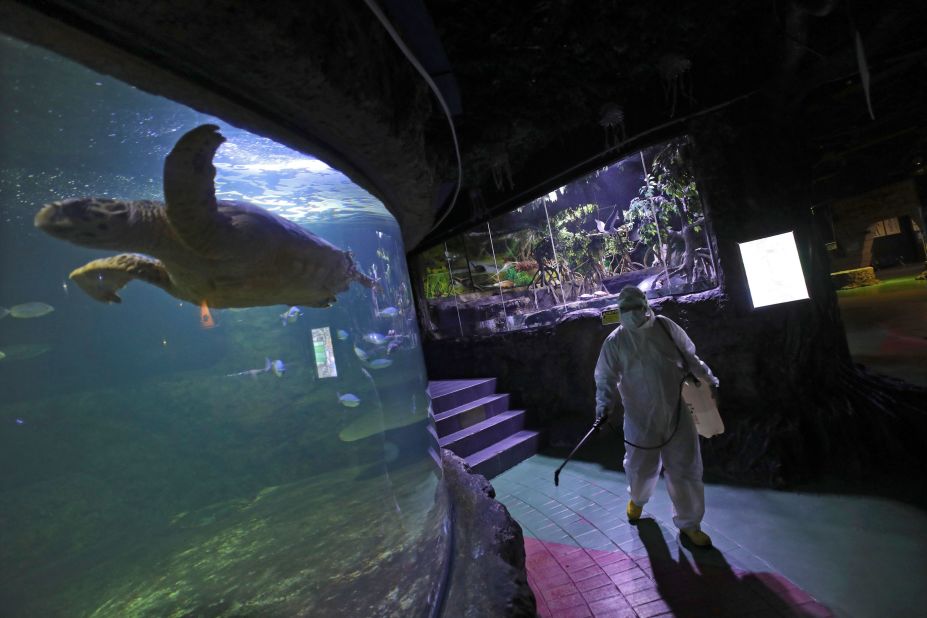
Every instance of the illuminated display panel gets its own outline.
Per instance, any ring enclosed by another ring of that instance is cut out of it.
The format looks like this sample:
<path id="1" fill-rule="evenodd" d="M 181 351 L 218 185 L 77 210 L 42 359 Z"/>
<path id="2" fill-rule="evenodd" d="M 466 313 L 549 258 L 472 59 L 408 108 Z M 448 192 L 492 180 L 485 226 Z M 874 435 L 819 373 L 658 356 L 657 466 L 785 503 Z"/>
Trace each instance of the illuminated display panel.
<path id="1" fill-rule="evenodd" d="M 754 308 L 805 299 L 809 298 L 793 232 L 782 234 L 739 244 Z"/>
<path id="2" fill-rule="evenodd" d="M 326 378 L 337 377 L 337 373 L 336 364 L 330 329 L 327 327 L 314 329 L 311 331 L 315 360 L 317 368 L 317 373 L 319 378 Z"/>

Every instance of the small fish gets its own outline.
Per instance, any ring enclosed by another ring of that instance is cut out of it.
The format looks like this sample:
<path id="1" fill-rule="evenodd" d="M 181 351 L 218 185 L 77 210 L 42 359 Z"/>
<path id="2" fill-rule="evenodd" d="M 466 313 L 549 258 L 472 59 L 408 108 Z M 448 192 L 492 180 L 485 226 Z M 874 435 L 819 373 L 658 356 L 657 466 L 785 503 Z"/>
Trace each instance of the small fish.
<path id="1" fill-rule="evenodd" d="M 209 329 L 214 328 L 216 324 L 210 312 L 206 301 L 205 300 L 201 302 L 200 309 L 200 326 L 204 329 Z"/>
<path id="2" fill-rule="evenodd" d="M 0 360 L 3 360 L 6 356 L 6 354 L 4 352 L 0 351 Z"/>
<path id="3" fill-rule="evenodd" d="M 394 306 L 390 306 L 378 312 L 379 317 L 387 318 L 391 318 L 399 315 L 400 311 Z"/>
<path id="4" fill-rule="evenodd" d="M 271 366 L 273 372 L 278 378 L 283 376 L 286 371 L 286 367 L 283 361 L 279 359 L 272 361 Z"/>
<path id="5" fill-rule="evenodd" d="M 604 297 L 609 295 L 609 293 L 605 291 L 600 290 L 596 290 L 598 291 L 593 292 L 593 296 L 600 297 Z"/>
<path id="6" fill-rule="evenodd" d="M 49 314 L 54 311 L 54 307 L 42 302 L 31 302 L 17 305 L 10 308 L 9 313 L 13 318 L 27 319 L 40 317 Z"/>
<path id="7" fill-rule="evenodd" d="M 394 363 L 391 359 L 380 358 L 370 361 L 368 364 L 369 367 L 373 369 L 382 369 L 390 366 Z"/>
<path id="8" fill-rule="evenodd" d="M 347 331 L 340 329 L 339 328 L 336 332 L 337 339 L 343 341 L 349 338 L 349 334 Z"/>
<path id="9" fill-rule="evenodd" d="M 368 354 L 364 351 L 355 345 L 354 344 L 353 350 L 354 348 L 355 355 L 362 361 L 366 361 L 368 358 Z"/>
<path id="10" fill-rule="evenodd" d="M 345 394 L 343 395 L 338 392 L 338 399 L 342 406 L 353 408 L 358 406 L 362 401 L 356 396 L 350 393 Z"/>
<path id="11" fill-rule="evenodd" d="M 23 425 L 25 424 L 25 420 L 21 418 L 17 418 L 16 417 L 15 422 L 17 425 Z"/>
<path id="12" fill-rule="evenodd" d="M 284 326 L 295 323 L 304 313 L 296 306 L 291 306 L 288 310 L 280 315 L 281 321 Z"/>
<path id="13" fill-rule="evenodd" d="M 387 342 L 387 338 L 383 335 L 375 332 L 371 332 L 364 335 L 363 340 L 374 345 L 383 345 Z"/>
<path id="14" fill-rule="evenodd" d="M 4 346 L 4 353 L 6 361 L 23 360 L 32 359 L 42 355 L 52 349 L 51 344 L 38 343 L 40 344 L 13 344 Z"/>
<path id="15" fill-rule="evenodd" d="M 265 365 L 263 369 L 251 369 L 235 373 L 230 374 L 226 374 L 226 377 L 249 376 L 253 378 L 257 378 L 260 374 L 268 372 L 272 370 L 272 363 L 270 359 L 266 357 L 265 361 Z"/>
<path id="16" fill-rule="evenodd" d="M 4 318 L 8 315 L 10 314 L 10 310 L 4 307 L 0 307 L 0 319 Z"/>
<path id="17" fill-rule="evenodd" d="M 63 291 L 66 296 L 69 296 L 69 289 L 68 285 L 66 281 L 63 281 L 61 286 Z"/>

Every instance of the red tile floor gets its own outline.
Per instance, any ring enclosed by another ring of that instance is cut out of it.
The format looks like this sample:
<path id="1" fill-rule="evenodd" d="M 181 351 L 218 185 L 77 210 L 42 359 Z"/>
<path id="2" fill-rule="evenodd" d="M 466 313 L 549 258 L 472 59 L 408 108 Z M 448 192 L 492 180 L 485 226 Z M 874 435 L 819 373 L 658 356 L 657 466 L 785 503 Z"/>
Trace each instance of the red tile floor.
<path id="1" fill-rule="evenodd" d="M 625 512 L 627 499 L 621 474 L 605 471 L 588 462 L 576 462 L 562 474 L 560 486 L 552 484 L 552 474 L 556 461 L 539 454 L 492 480 L 499 501 L 505 505 L 524 531 L 528 580 L 536 598 L 539 616 L 558 618 L 596 616 L 649 618 L 653 616 L 765 618 L 835 616 L 834 612 L 800 588 L 739 541 L 712 525 L 711 521 L 703 522 L 703 529 L 712 536 L 713 548 L 698 548 L 681 539 L 672 525 L 669 500 L 659 489 L 638 522 L 628 523 Z M 751 513 L 755 535 L 770 532 L 759 517 Z"/>
<path id="2" fill-rule="evenodd" d="M 756 618 L 794 616 L 832 616 L 829 610 L 781 576 L 771 573 L 751 573 L 724 565 L 691 563 L 684 559 L 674 561 L 654 521 L 646 519 L 639 525 L 647 552 L 629 554 L 620 549 L 610 551 L 591 549 L 530 538 L 525 539 L 529 585 L 535 593 L 539 616 L 560 618 L 603 617 L 622 618 L 664 616 L 694 617 L 707 616 Z"/>

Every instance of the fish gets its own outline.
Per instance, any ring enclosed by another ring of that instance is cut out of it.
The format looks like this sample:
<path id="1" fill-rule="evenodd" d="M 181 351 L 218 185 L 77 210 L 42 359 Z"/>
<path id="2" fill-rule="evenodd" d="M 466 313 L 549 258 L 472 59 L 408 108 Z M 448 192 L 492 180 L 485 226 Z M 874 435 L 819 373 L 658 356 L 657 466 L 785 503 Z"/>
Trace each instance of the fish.
<path id="1" fill-rule="evenodd" d="M 0 351 L 0 360 L 4 360 L 2 359 L 6 358 L 6 354 L 4 352 Z"/>
<path id="2" fill-rule="evenodd" d="M 47 352 L 53 348 L 50 344 L 41 343 L 33 344 L 15 344 L 4 346 L 3 351 L 5 355 L 5 360 L 25 360 L 37 357 Z"/>
<path id="3" fill-rule="evenodd" d="M 288 310 L 280 315 L 281 321 L 284 326 L 295 323 L 304 313 L 296 306 L 291 306 Z"/>
<path id="4" fill-rule="evenodd" d="M 593 296 L 598 297 L 604 297 L 609 295 L 609 293 L 605 291 L 601 290 L 596 290 L 598 291 L 593 292 Z"/>
<path id="5" fill-rule="evenodd" d="M 18 425 L 23 425 L 26 423 L 24 419 L 20 418 L 16 418 L 14 422 Z"/>
<path id="6" fill-rule="evenodd" d="M 266 357 L 265 361 L 265 365 L 263 369 L 251 369 L 235 373 L 230 374 L 226 374 L 226 378 L 227 377 L 249 376 L 253 378 L 257 378 L 257 376 L 263 373 L 266 373 L 272 370 L 272 363 L 270 359 Z"/>
<path id="7" fill-rule="evenodd" d="M 29 302 L 22 304 L 16 305 L 10 308 L 9 313 L 12 317 L 23 319 L 35 318 L 44 316 L 54 311 L 54 307 L 42 302 Z"/>
<path id="8" fill-rule="evenodd" d="M 10 310 L 4 307 L 0 307 L 0 319 L 2 319 L 6 317 L 6 316 L 10 314 Z"/>
<path id="9" fill-rule="evenodd" d="M 347 331 L 340 329 L 339 328 L 336 332 L 336 336 L 338 340 L 342 340 L 343 341 L 349 338 L 349 334 Z"/>
<path id="10" fill-rule="evenodd" d="M 380 358 L 370 361 L 368 364 L 369 367 L 373 369 L 382 369 L 390 366 L 394 363 L 391 359 Z"/>
<path id="11" fill-rule="evenodd" d="M 337 392 L 339 402 L 344 406 L 353 408 L 358 406 L 362 401 L 355 395 L 348 393 L 343 395 L 339 392 Z"/>
<path id="12" fill-rule="evenodd" d="M 366 361 L 368 358 L 368 354 L 364 351 L 355 345 L 354 344 L 353 350 L 354 348 L 355 355 L 362 361 Z"/>
<path id="13" fill-rule="evenodd" d="M 286 367 L 283 361 L 279 359 L 272 361 L 271 366 L 273 372 L 278 378 L 283 376 L 286 371 Z"/>
<path id="14" fill-rule="evenodd" d="M 206 301 L 205 300 L 201 302 L 200 309 L 200 326 L 204 329 L 209 329 L 214 328 L 216 324 L 210 312 Z"/>
<path id="15" fill-rule="evenodd" d="M 400 312 L 396 307 L 390 306 L 378 312 L 378 317 L 389 318 L 396 317 Z"/>
<path id="16" fill-rule="evenodd" d="M 383 345 L 387 343 L 387 337 L 377 332 L 372 332 L 364 335 L 363 340 L 374 345 Z"/>
<path id="17" fill-rule="evenodd" d="M 68 285 L 66 281 L 63 281 L 61 286 L 63 291 L 66 296 L 69 296 L 69 289 Z"/>

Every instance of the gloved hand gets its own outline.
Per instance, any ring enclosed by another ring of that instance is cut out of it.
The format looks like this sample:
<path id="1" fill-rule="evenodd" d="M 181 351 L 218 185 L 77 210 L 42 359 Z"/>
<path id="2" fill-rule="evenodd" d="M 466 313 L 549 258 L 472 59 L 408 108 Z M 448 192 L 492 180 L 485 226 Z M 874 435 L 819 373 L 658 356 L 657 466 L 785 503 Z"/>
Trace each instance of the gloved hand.
<path id="1" fill-rule="evenodd" d="M 600 427 L 604 424 L 608 417 L 607 413 L 603 410 L 596 410 L 596 421 L 597 427 Z"/>

